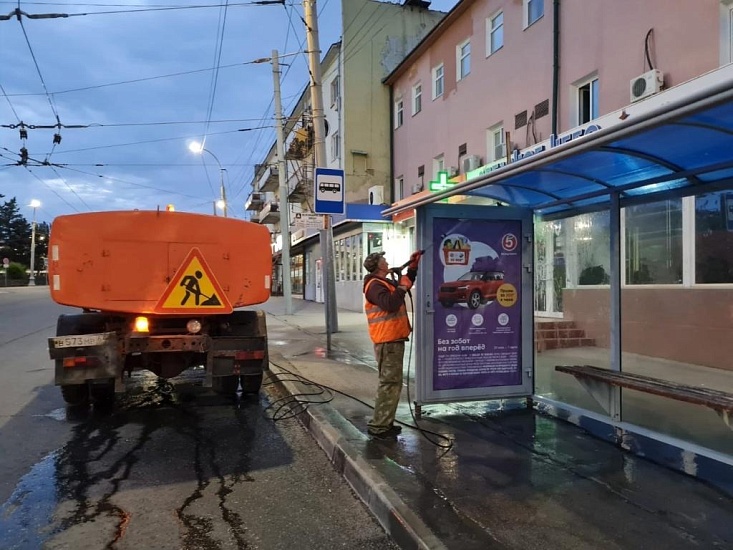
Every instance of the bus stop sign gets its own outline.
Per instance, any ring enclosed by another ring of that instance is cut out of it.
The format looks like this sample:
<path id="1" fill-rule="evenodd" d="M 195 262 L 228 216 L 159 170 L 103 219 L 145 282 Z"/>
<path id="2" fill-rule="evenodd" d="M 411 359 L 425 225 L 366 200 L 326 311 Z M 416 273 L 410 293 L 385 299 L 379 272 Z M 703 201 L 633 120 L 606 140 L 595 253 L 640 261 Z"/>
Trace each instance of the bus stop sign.
<path id="1" fill-rule="evenodd" d="M 318 168 L 318 166 L 315 170 L 314 186 L 315 207 L 314 210 L 316 214 L 345 214 L 345 182 L 344 171 L 340 169 Z"/>

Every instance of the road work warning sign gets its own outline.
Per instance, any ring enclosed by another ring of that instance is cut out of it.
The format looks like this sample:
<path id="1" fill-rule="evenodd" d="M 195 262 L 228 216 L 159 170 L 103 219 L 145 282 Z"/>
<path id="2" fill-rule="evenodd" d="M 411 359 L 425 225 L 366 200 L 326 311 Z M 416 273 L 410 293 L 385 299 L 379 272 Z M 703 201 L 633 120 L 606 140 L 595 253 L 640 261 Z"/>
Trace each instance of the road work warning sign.
<path id="1" fill-rule="evenodd" d="M 162 313 L 232 313 L 232 307 L 226 296 L 198 248 L 192 248 L 175 274 L 155 307 L 155 312 Z"/>

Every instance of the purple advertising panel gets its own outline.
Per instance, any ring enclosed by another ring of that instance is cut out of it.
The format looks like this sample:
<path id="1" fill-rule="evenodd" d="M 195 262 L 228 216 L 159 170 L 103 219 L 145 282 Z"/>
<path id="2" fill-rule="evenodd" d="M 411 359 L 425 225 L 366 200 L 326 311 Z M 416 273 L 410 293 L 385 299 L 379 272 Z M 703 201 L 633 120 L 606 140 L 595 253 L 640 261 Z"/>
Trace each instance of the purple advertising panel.
<path id="1" fill-rule="evenodd" d="M 433 278 L 435 302 L 434 333 L 433 390 L 444 390 L 522 385 L 521 358 L 521 299 L 522 279 L 521 220 L 487 220 L 481 219 L 461 220 L 435 217 L 433 221 Z"/>

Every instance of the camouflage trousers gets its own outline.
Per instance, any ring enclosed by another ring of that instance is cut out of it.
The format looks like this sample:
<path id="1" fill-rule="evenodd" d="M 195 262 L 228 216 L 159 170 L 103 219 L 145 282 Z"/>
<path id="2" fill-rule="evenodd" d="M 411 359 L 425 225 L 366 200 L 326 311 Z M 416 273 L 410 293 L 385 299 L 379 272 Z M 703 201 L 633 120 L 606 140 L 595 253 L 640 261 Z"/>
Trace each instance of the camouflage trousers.
<path id="1" fill-rule="evenodd" d="M 403 362 L 405 346 L 405 341 L 391 342 L 374 345 L 379 373 L 379 383 L 376 397 L 373 418 L 367 423 L 371 432 L 382 432 L 391 427 L 394 421 L 397 407 L 399 403 L 403 380 Z"/>

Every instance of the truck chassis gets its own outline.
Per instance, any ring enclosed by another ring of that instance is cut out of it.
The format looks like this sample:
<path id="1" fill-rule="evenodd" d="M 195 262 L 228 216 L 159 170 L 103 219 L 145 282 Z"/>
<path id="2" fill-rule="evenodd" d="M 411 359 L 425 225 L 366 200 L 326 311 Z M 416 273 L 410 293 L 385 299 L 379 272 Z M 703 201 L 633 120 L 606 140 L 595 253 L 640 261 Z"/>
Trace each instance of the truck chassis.
<path id="1" fill-rule="evenodd" d="M 50 358 L 55 361 L 55 383 L 60 387 L 64 399 L 70 406 L 83 406 L 91 401 L 100 402 L 113 400 L 116 393 L 125 393 L 124 374 L 139 370 L 148 370 L 165 379 L 174 377 L 191 367 L 203 365 L 206 373 L 204 385 L 221 394 L 234 394 L 241 383 L 242 393 L 257 393 L 261 387 L 264 371 L 268 370 L 267 334 L 265 314 L 261 311 L 240 310 L 228 314 L 200 316 L 164 316 L 148 315 L 149 331 L 135 331 L 135 320 L 139 315 L 86 311 L 80 314 L 62 315 L 58 318 L 56 336 L 48 339 Z M 188 328 L 191 320 L 198 321 L 199 331 L 192 333 Z"/>

